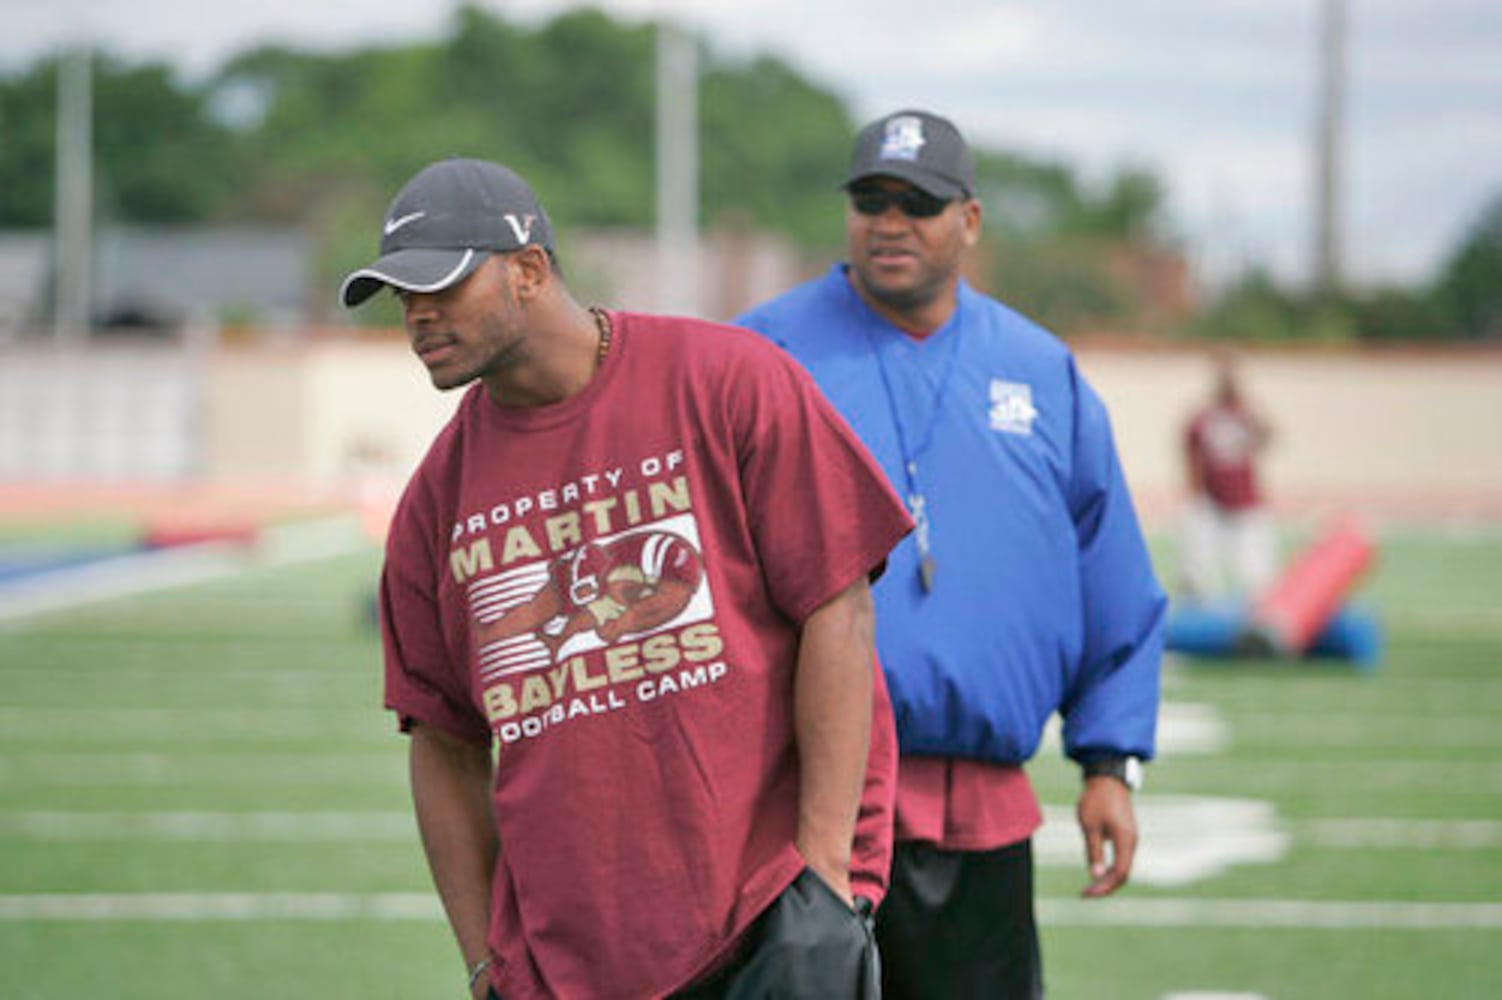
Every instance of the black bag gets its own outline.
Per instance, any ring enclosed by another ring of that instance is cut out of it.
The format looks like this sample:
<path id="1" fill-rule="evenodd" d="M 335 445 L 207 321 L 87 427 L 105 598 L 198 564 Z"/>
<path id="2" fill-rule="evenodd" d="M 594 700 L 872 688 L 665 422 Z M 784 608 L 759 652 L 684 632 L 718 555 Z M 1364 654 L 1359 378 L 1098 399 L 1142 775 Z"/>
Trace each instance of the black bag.
<path id="1" fill-rule="evenodd" d="M 857 896 L 857 910 L 847 905 L 823 879 L 807 867 L 751 925 L 733 961 L 708 980 L 678 994 L 679 1000 L 880 1000 L 880 970 L 869 901 Z"/>

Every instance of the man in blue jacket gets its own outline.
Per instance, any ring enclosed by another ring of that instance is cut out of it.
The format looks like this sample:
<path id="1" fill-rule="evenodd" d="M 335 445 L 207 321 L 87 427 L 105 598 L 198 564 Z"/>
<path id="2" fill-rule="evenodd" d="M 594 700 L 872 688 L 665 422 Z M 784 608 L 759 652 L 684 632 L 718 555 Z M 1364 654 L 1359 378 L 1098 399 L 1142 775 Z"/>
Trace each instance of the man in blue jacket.
<path id="1" fill-rule="evenodd" d="M 1165 598 L 1153 572 L 1115 451 L 1106 410 L 1059 339 L 1006 306 L 973 290 L 960 276 L 961 259 L 979 238 L 982 216 L 970 150 L 953 123 L 925 111 L 901 111 L 870 123 L 856 138 L 846 190 L 848 261 L 739 318 L 798 357 L 876 457 L 914 515 L 917 530 L 891 554 L 886 578 L 876 588 L 878 646 L 894 704 L 901 751 L 892 886 L 877 921 L 886 997 L 1038 997 L 1043 990 L 1033 905 L 1031 840 L 1042 815 L 1022 764 L 1035 753 L 1047 718 L 1060 712 L 1066 753 L 1083 767 L 1078 816 L 1086 842 L 1090 897 L 1106 896 L 1127 882 L 1138 838 L 1131 795 L 1154 748 Z"/>

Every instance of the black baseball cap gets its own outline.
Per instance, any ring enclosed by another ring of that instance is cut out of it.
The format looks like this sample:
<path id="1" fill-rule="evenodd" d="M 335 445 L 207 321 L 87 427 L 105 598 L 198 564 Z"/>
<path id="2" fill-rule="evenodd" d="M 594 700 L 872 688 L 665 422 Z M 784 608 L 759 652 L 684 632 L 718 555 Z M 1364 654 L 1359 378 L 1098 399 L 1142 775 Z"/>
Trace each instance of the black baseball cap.
<path id="1" fill-rule="evenodd" d="M 931 195 L 945 200 L 972 195 L 975 186 L 973 158 L 967 143 L 952 121 L 922 110 L 903 110 L 883 117 L 865 126 L 857 135 L 852 152 L 850 172 L 844 189 L 871 177 L 888 176 L 907 181 Z"/>
<path id="2" fill-rule="evenodd" d="M 553 248 L 553 234 L 547 217 L 530 186 L 512 170 L 496 162 L 455 157 L 430 164 L 410 179 L 393 200 L 384 220 L 378 260 L 350 274 L 343 283 L 340 296 L 346 307 L 358 306 L 387 284 L 406 291 L 437 292 L 464 280 L 494 252 L 513 251 L 532 244 Z"/>

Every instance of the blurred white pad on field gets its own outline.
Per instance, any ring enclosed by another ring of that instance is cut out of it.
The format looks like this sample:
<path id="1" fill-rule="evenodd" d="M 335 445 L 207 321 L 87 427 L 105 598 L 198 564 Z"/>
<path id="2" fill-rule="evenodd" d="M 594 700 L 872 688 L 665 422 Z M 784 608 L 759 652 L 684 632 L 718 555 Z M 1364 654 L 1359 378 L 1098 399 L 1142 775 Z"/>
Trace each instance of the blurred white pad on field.
<path id="1" fill-rule="evenodd" d="M 1262 800 L 1170 795 L 1138 795 L 1136 809 L 1140 838 L 1131 876 L 1133 882 L 1163 887 L 1181 886 L 1224 873 L 1234 865 L 1276 862 L 1288 852 L 1292 838 L 1280 825 L 1274 806 Z M 1034 839 L 1034 854 L 1039 865 L 1080 867 L 1084 866 L 1084 843 L 1072 808 L 1045 806 L 1045 823 Z"/>

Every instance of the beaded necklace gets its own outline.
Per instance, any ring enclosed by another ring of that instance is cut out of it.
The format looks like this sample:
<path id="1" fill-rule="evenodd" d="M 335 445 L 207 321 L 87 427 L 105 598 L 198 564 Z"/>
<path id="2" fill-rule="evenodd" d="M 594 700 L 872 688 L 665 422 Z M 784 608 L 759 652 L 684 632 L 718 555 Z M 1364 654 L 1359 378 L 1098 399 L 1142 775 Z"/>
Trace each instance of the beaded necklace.
<path id="1" fill-rule="evenodd" d="M 590 307 L 589 311 L 593 315 L 598 332 L 598 336 L 596 356 L 596 370 L 603 366 L 610 348 L 612 336 L 612 328 L 610 320 L 604 310 L 597 307 Z"/>

